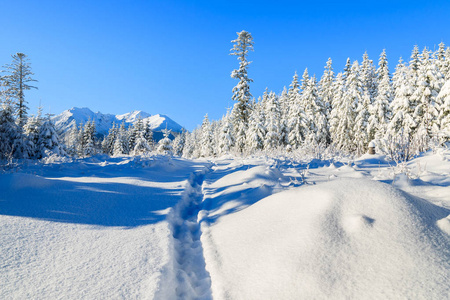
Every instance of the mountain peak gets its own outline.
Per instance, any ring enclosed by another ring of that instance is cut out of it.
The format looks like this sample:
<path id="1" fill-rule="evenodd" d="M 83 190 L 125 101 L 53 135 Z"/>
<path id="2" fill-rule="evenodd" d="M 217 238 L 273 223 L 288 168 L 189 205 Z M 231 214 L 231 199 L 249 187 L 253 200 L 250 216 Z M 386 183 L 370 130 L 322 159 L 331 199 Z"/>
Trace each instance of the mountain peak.
<path id="1" fill-rule="evenodd" d="M 90 109 L 86 107 L 81 108 L 73 107 L 65 111 L 60 114 L 53 117 L 52 119 L 60 132 L 66 132 L 76 124 L 84 124 L 90 120 L 95 121 L 97 133 L 102 135 L 106 135 L 114 122 L 117 124 L 124 122 L 126 127 L 130 126 L 140 118 L 146 123 L 148 123 L 150 127 L 153 131 L 160 131 L 166 127 L 174 132 L 181 132 L 182 128 L 183 127 L 165 115 L 158 114 L 154 115 L 141 111 L 137 110 L 127 113 L 119 115 L 108 114 L 104 114 L 100 112 L 94 112 Z"/>

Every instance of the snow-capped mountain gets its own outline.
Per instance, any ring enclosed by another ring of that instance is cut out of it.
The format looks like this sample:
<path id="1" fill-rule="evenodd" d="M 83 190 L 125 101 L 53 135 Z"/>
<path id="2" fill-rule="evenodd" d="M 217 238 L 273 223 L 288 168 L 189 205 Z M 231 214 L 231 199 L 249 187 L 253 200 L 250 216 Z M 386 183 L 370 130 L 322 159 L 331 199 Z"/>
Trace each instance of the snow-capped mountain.
<path id="1" fill-rule="evenodd" d="M 79 108 L 75 107 L 65 111 L 60 114 L 55 116 L 52 118 L 58 131 L 62 132 L 66 132 L 76 124 L 83 124 L 90 120 L 95 121 L 97 133 L 102 135 L 106 135 L 114 122 L 119 125 L 124 121 L 126 128 L 138 120 L 139 116 L 143 119 L 144 122 L 148 123 L 151 129 L 156 132 L 166 128 L 172 130 L 172 132 L 181 132 L 182 128 L 183 127 L 168 117 L 160 114 L 152 115 L 142 111 L 135 111 L 121 115 L 105 114 L 98 112 L 94 112 L 87 108 Z"/>

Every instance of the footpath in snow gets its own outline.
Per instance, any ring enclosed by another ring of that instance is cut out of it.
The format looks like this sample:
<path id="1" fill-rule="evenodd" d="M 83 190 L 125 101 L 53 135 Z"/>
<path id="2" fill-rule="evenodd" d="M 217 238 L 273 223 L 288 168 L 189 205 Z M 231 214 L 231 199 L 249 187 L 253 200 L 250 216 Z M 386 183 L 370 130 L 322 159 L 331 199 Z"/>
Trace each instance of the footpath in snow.
<path id="1" fill-rule="evenodd" d="M 187 182 L 181 200 L 174 208 L 168 216 L 168 220 L 171 227 L 173 239 L 173 246 L 172 263 L 167 266 L 165 281 L 166 286 L 162 286 L 155 298 L 164 299 L 211 299 L 211 289 L 210 291 L 211 280 L 208 272 L 206 271 L 202 245 L 200 240 L 201 232 L 200 225 L 198 221 L 198 215 L 202 206 L 203 198 L 202 186 L 207 168 L 203 170 L 192 174 Z"/>

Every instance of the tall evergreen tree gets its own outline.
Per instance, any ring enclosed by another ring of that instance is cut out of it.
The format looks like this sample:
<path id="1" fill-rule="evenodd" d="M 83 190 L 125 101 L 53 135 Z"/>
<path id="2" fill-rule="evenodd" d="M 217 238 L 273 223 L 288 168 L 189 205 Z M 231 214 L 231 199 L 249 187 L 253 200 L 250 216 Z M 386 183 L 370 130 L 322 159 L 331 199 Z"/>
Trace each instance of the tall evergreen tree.
<path id="1" fill-rule="evenodd" d="M 239 63 L 239 69 L 232 70 L 231 77 L 239 80 L 239 82 L 233 89 L 233 94 L 232 99 L 237 102 L 234 108 L 235 126 L 239 123 L 243 123 L 245 127 L 247 125 L 249 116 L 249 103 L 252 96 L 250 92 L 250 84 L 253 80 L 248 77 L 248 67 L 250 63 L 247 59 L 249 51 L 253 51 L 253 39 L 250 33 L 246 31 L 237 32 L 238 38 L 232 41 L 234 44 L 230 54 L 237 56 Z"/>
<path id="2" fill-rule="evenodd" d="M 417 126 L 416 122 L 414 120 L 415 103 L 411 97 L 414 91 L 413 84 L 411 78 L 410 71 L 400 58 L 399 63 L 393 76 L 394 98 L 391 104 L 391 108 L 393 116 L 387 128 L 387 134 L 392 137 L 399 139 L 399 135 L 401 135 L 409 140 L 411 140 L 413 134 Z"/>
<path id="3" fill-rule="evenodd" d="M 45 120 L 39 130 L 38 147 L 39 151 L 38 158 L 51 156 L 52 155 L 65 156 L 66 152 L 64 146 L 61 141 L 53 123 L 50 118 L 50 116 L 48 116 L 47 120 Z"/>
<path id="4" fill-rule="evenodd" d="M 114 143 L 113 154 L 115 156 L 123 155 L 125 154 L 129 154 L 130 151 L 128 147 L 128 133 L 125 127 L 125 126 L 124 122 L 122 122 L 120 127 L 119 128 L 117 136 Z"/>
<path id="5" fill-rule="evenodd" d="M 70 130 L 68 135 L 66 135 L 66 141 L 65 139 L 67 153 L 71 156 L 77 156 L 80 154 L 81 150 L 80 151 L 81 145 L 81 134 L 79 128 L 75 123 Z"/>
<path id="6" fill-rule="evenodd" d="M 288 137 L 288 141 L 291 147 L 295 149 L 299 147 L 303 142 L 305 138 L 305 132 L 307 124 L 306 117 L 305 113 L 301 104 L 301 99 L 300 86 L 297 73 L 296 72 L 294 76 L 288 92 L 289 102 L 289 106 L 290 106 L 287 118 L 287 126 L 289 129 Z"/>
<path id="7" fill-rule="evenodd" d="M 39 133 L 40 127 L 41 127 L 44 120 L 43 120 L 41 115 L 42 111 L 42 107 L 39 107 L 37 115 L 34 115 L 27 119 L 27 121 L 24 126 L 24 134 L 25 134 L 28 145 L 29 153 L 29 158 L 36 157 L 39 151 L 38 146 Z"/>
<path id="8" fill-rule="evenodd" d="M 270 91 L 266 108 L 266 123 L 265 127 L 266 129 L 265 146 L 264 144 L 265 149 L 273 149 L 277 148 L 280 144 L 280 121 L 281 113 L 279 105 L 278 99 L 275 93 L 271 92 Z"/>
<path id="9" fill-rule="evenodd" d="M 437 98 L 439 103 L 443 103 L 441 105 L 439 119 L 441 131 L 440 141 L 441 143 L 450 141 L 450 80 L 447 80 L 440 92 Z"/>
<path id="10" fill-rule="evenodd" d="M 3 160 L 15 158 L 21 158 L 16 156 L 16 149 L 21 146 L 22 140 L 21 131 L 19 127 L 15 122 L 13 114 L 13 110 L 12 105 L 7 96 L 6 97 L 7 100 L 2 103 L 1 102 L 0 113 L 0 160 Z"/>
<path id="11" fill-rule="evenodd" d="M 254 109 L 252 111 L 250 116 L 249 131 L 247 137 L 247 147 L 250 151 L 261 150 L 264 148 L 264 141 L 267 133 L 265 126 L 265 113 L 262 107 L 261 102 L 258 102 Z"/>
<path id="12" fill-rule="evenodd" d="M 379 63 L 379 67 L 377 70 L 377 82 L 378 80 L 377 94 L 370 108 L 370 115 L 368 127 L 369 137 L 370 140 L 375 139 L 380 139 L 384 136 L 386 129 L 391 117 L 390 104 L 393 98 L 393 92 L 390 74 L 389 72 L 388 63 L 385 50 L 384 49 L 380 55 Z"/>
<path id="13" fill-rule="evenodd" d="M 301 97 L 301 105 L 302 109 L 305 113 L 306 126 L 305 127 L 305 139 L 309 142 L 326 145 L 328 138 L 328 133 L 326 115 L 325 107 L 322 102 L 318 94 L 317 84 L 315 76 L 314 76 L 309 79 L 302 92 Z"/>
<path id="14" fill-rule="evenodd" d="M 155 143 L 153 139 L 153 132 L 150 126 L 150 122 L 145 122 L 144 125 L 144 138 L 146 139 L 148 146 L 149 144 L 150 149 L 153 149 Z"/>
<path id="15" fill-rule="evenodd" d="M 344 87 L 337 87 L 337 94 L 341 96 L 339 101 L 333 106 L 331 130 L 332 138 L 333 142 L 337 148 L 349 152 L 355 151 L 356 147 L 354 137 L 354 124 L 356 116 L 356 106 L 361 96 L 361 83 L 358 76 L 359 68 L 357 62 L 355 62 L 349 72 L 347 78 L 346 82 L 344 85 L 342 75 L 339 75 L 336 82 Z"/>
<path id="16" fill-rule="evenodd" d="M 103 139 L 102 144 L 102 149 L 104 153 L 109 155 L 113 155 L 114 145 L 118 135 L 118 128 L 117 128 L 115 123 L 113 123 L 111 128 L 110 128 L 107 136 Z"/>
<path id="17" fill-rule="evenodd" d="M 182 132 L 176 136 L 172 143 L 173 145 L 173 149 L 174 155 L 181 156 L 183 155 L 183 151 L 186 143 L 186 139 L 188 132 L 183 128 L 182 127 Z"/>
<path id="18" fill-rule="evenodd" d="M 288 123 L 289 111 L 289 101 L 288 92 L 286 88 L 287 87 L 284 87 L 282 92 L 279 98 L 278 98 L 280 109 L 281 114 L 280 115 L 280 144 L 283 148 L 290 144 L 289 143 L 289 127 Z"/>
<path id="19" fill-rule="evenodd" d="M 326 115 L 328 120 L 331 111 L 334 94 L 333 91 L 333 85 L 335 78 L 334 72 L 333 71 L 332 62 L 331 58 L 329 58 L 326 64 L 324 73 L 323 74 L 319 82 L 318 92 L 319 94 L 320 99 L 321 98 L 326 110 Z"/>
<path id="20" fill-rule="evenodd" d="M 17 117 L 17 123 L 22 127 L 26 121 L 28 108 L 24 93 L 27 90 L 38 88 L 29 84 L 37 81 L 30 76 L 35 75 L 31 70 L 31 66 L 26 54 L 21 53 L 17 53 L 12 56 L 13 60 L 12 63 L 5 66 L 7 75 L 1 77 L 3 84 L 6 88 L 5 92 L 9 97 L 15 101 L 15 114 Z"/>
<path id="21" fill-rule="evenodd" d="M 96 132 L 95 125 L 95 121 L 90 121 L 90 120 L 84 125 L 82 138 L 83 140 L 82 145 L 83 143 L 83 156 L 88 157 L 93 155 L 96 153 L 95 142 L 95 130 Z"/>
<path id="22" fill-rule="evenodd" d="M 362 85 L 363 92 L 367 92 L 370 98 L 370 100 L 369 104 L 372 104 L 376 96 L 377 92 L 377 83 L 376 70 L 371 59 L 370 60 L 366 51 L 363 56 L 363 59 L 361 64 L 360 73 Z"/>
<path id="23" fill-rule="evenodd" d="M 345 90 L 344 78 L 342 73 L 338 73 L 335 81 L 333 85 L 333 89 L 334 95 L 329 120 L 329 127 L 331 142 L 332 144 L 337 145 L 340 138 L 339 126 L 341 119 L 342 99 L 344 98 Z"/>
<path id="24" fill-rule="evenodd" d="M 430 58 L 430 52 L 425 48 L 421 56 L 421 63 L 418 72 L 417 87 L 410 99 L 418 104 L 415 109 L 414 116 L 418 125 L 418 130 L 416 140 L 421 141 L 420 150 L 422 151 L 427 149 L 429 141 L 439 133 L 439 127 L 438 118 L 440 105 L 436 103 L 436 99 L 443 84 L 444 79 L 436 65 Z"/>
<path id="25" fill-rule="evenodd" d="M 343 76 L 344 83 L 345 83 L 351 71 L 351 66 L 352 66 L 350 58 L 347 58 L 346 63 L 344 67 L 343 73 L 342 77 Z"/>
<path id="26" fill-rule="evenodd" d="M 201 148 L 200 150 L 201 156 L 205 157 L 209 157 L 213 155 L 214 154 L 213 143 L 213 134 L 211 125 L 209 121 L 208 114 L 206 114 L 202 123 L 201 128 Z"/>
<path id="27" fill-rule="evenodd" d="M 371 98 L 369 91 L 365 90 L 363 93 L 361 101 L 359 101 L 357 105 L 356 112 L 355 124 L 353 130 L 356 149 L 357 154 L 360 155 L 366 152 L 368 148 L 369 141 L 368 130 L 367 132 L 368 121 L 370 116 L 369 111 L 370 102 Z"/>
<path id="28" fill-rule="evenodd" d="M 235 140 L 233 134 L 233 125 L 232 123 L 230 110 L 228 110 L 226 115 L 223 118 L 220 131 L 219 144 L 219 153 L 222 154 L 228 154 L 234 146 L 235 142 Z"/>
<path id="29" fill-rule="evenodd" d="M 434 54 L 434 58 L 436 62 L 436 64 L 439 70 L 443 75 L 445 78 L 445 76 L 448 71 L 448 65 L 449 63 L 446 59 L 445 54 L 446 48 L 444 43 L 442 41 L 439 45 L 438 49 Z"/>

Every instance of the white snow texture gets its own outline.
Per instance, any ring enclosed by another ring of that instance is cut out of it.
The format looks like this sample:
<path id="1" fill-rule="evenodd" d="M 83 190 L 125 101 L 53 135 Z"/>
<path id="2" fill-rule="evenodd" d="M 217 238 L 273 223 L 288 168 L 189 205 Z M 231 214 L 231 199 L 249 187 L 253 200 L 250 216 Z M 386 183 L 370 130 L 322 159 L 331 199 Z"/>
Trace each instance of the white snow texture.
<path id="1" fill-rule="evenodd" d="M 0 173 L 0 299 L 448 299 L 450 290 L 450 150 L 438 153 L 427 153 L 407 163 L 407 173 L 390 166 L 382 155 L 365 155 L 354 161 L 328 161 L 324 160 L 292 161 L 287 159 L 222 157 L 213 161 L 163 157 L 119 157 L 95 156 L 90 158 L 24 166 L 15 172 Z"/>

